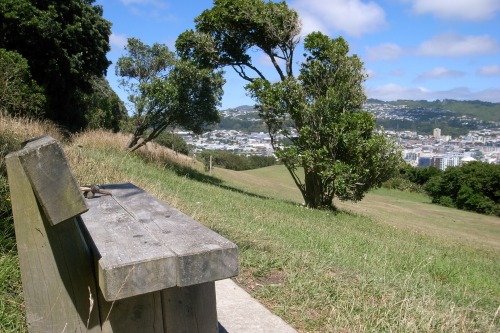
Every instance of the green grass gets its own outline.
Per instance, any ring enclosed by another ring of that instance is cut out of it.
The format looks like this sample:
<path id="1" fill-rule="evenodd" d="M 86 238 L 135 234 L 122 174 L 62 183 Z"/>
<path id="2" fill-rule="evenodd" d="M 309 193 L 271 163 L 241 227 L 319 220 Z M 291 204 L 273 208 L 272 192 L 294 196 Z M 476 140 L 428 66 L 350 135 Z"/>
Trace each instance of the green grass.
<path id="1" fill-rule="evenodd" d="M 302 208 L 300 194 L 280 166 L 245 172 L 233 172 L 218 169 L 211 175 L 204 173 L 200 165 L 176 164 L 137 154 L 126 154 L 119 148 L 121 144 L 114 145 L 94 134 L 89 134 L 88 142 L 81 138 L 65 148 L 80 183 L 110 183 L 131 181 L 235 242 L 240 248 L 241 273 L 235 280 L 274 312 L 301 332 L 500 332 L 500 316 L 498 312 L 500 304 L 500 241 L 489 233 L 499 234 L 499 219 L 451 210 L 437 210 L 423 198 L 386 190 L 375 191 L 359 204 L 337 204 L 341 209 L 338 213 Z M 441 223 L 447 214 L 461 220 L 459 224 Z M 477 220 L 482 228 L 471 239 L 465 230 L 475 230 Z M 476 237 L 489 239 L 492 245 L 475 243 Z M 19 284 L 19 278 L 14 276 L 12 284 Z"/>
<path id="2" fill-rule="evenodd" d="M 176 207 L 237 243 L 240 248 L 242 272 L 236 280 L 276 313 L 302 332 L 475 332 L 495 332 L 500 326 L 499 318 L 495 314 L 500 303 L 500 277 L 499 251 L 491 248 L 476 248 L 458 239 L 448 240 L 378 222 L 363 214 L 345 210 L 338 213 L 306 209 L 292 200 L 292 190 L 279 196 L 270 196 L 275 190 L 274 179 L 259 178 L 254 173 L 251 184 L 245 173 L 235 173 L 218 170 L 213 174 L 221 176 L 216 178 L 199 171 L 167 166 L 162 168 L 146 163 L 138 156 L 122 156 L 90 150 L 84 153 L 86 157 L 125 175 L 132 181 L 154 193 Z M 391 192 L 385 198 L 405 199 Z M 419 198 L 409 202 L 428 205 Z M 266 168 L 268 176 L 276 170 Z"/>

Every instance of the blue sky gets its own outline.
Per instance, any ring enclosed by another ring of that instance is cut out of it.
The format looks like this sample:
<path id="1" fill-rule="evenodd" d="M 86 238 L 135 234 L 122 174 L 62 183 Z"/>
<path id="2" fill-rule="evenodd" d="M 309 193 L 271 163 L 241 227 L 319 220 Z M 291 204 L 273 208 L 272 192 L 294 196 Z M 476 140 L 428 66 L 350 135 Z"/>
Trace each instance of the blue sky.
<path id="1" fill-rule="evenodd" d="M 364 63 L 369 77 L 365 83 L 366 96 L 385 100 L 418 99 L 432 100 L 445 98 L 463 100 L 476 99 L 493 102 L 500 102 L 500 0 L 379 0 L 375 1 L 357 0 L 291 0 L 286 3 L 298 12 L 302 21 L 302 35 L 317 30 L 334 38 L 342 35 L 349 43 L 352 52 L 358 55 Z M 160 43 L 165 44 L 173 50 L 177 36 L 185 30 L 194 28 L 194 18 L 214 4 L 211 0 L 99 0 L 95 3 L 103 6 L 105 18 L 112 23 L 111 50 L 107 57 L 114 63 L 124 53 L 127 37 L 137 37 L 147 44 Z M 254 105 L 253 101 L 246 95 L 243 87 L 246 82 L 242 80 L 228 68 L 225 77 L 227 81 L 221 108 L 225 109 L 245 104 Z M 108 70 L 108 80 L 122 99 L 126 101 L 126 95 L 118 85 L 113 64 Z M 260 67 L 271 66 L 256 55 L 255 63 Z"/>

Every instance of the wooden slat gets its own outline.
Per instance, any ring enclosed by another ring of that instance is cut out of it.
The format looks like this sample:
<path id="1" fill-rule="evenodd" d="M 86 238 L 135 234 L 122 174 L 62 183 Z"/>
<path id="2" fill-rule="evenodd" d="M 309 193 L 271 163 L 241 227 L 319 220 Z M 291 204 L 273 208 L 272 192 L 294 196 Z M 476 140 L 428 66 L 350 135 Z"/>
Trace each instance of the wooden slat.
<path id="1" fill-rule="evenodd" d="M 7 155 L 6 160 L 20 266 L 28 328 L 30 332 L 100 332 L 99 312 L 95 303 L 91 311 L 90 298 L 97 301 L 96 285 L 94 280 L 92 259 L 74 218 L 52 226 L 39 204 L 17 153 Z"/>
<path id="2" fill-rule="evenodd" d="M 176 331 L 168 331 L 164 329 L 163 323 L 162 304 L 160 292 L 154 292 L 109 302 L 104 299 L 101 292 L 99 295 L 99 307 L 101 312 L 102 328 L 102 333 L 167 333 Z"/>
<path id="3" fill-rule="evenodd" d="M 152 292 L 171 287 L 176 285 L 176 255 L 149 233 L 147 229 L 118 204 L 113 196 L 102 196 L 87 200 L 90 210 L 81 216 L 84 226 L 88 233 L 98 261 L 98 275 L 99 285 L 106 300 L 110 301 Z"/>
<path id="4" fill-rule="evenodd" d="M 213 333 L 218 333 L 218 327 L 216 303 L 215 282 L 208 282 L 206 283 L 183 287 L 178 287 L 167 289 L 161 292 L 163 308 L 163 316 L 165 332 Z"/>
<path id="5" fill-rule="evenodd" d="M 43 136 L 26 144 L 24 148 L 16 153 L 18 157 L 40 205 L 49 221 L 53 225 L 79 215 L 88 209 L 74 177 L 70 169 L 62 148 L 56 140 L 49 136 Z"/>
<path id="6" fill-rule="evenodd" d="M 236 245 L 177 210 L 158 200 L 133 184 L 106 185 L 104 189 L 112 191 L 113 196 L 100 196 L 86 200 L 90 210 L 81 217 L 100 257 L 99 264 L 99 284 L 107 301 L 177 286 L 185 286 L 223 279 L 237 275 L 239 267 L 238 252 Z"/>

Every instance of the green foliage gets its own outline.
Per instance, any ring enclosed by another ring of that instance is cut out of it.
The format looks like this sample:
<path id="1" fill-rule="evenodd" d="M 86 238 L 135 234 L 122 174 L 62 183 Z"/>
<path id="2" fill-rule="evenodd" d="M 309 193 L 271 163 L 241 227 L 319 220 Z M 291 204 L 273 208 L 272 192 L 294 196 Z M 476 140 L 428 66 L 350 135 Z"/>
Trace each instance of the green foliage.
<path id="1" fill-rule="evenodd" d="M 277 155 L 289 170 L 302 193 L 306 204 L 311 207 L 330 206 L 334 197 L 344 200 L 360 201 L 369 189 L 379 186 L 390 177 L 399 163 L 399 154 L 394 144 L 388 141 L 382 133 L 375 133 L 375 120 L 371 114 L 360 110 L 365 98 L 362 86 L 364 79 L 362 62 L 355 56 L 348 56 L 349 47 L 343 38 L 333 40 L 319 33 L 313 33 L 305 38 L 306 61 L 302 66 L 298 80 L 290 79 L 271 84 L 263 80 L 256 80 L 247 86 L 258 103 L 257 107 L 268 128 L 274 143 L 279 135 L 285 135 L 292 144 L 279 147 L 275 147 Z M 302 167 L 305 176 L 303 181 L 297 172 Z"/>
<path id="2" fill-rule="evenodd" d="M 276 160 L 274 157 L 258 156 L 243 156 L 239 155 L 229 152 L 217 150 L 204 150 L 200 155 L 200 157 L 207 167 L 209 166 L 210 156 L 212 157 L 212 166 L 216 166 L 221 167 L 227 169 L 238 171 L 256 169 L 265 167 L 270 166 L 276 164 Z"/>
<path id="3" fill-rule="evenodd" d="M 127 118 L 127 110 L 123 102 L 111 88 L 108 81 L 103 77 L 94 77 L 91 81 L 93 93 L 89 94 L 83 94 L 79 99 L 81 102 L 81 108 L 85 110 L 85 115 L 88 129 L 107 129 L 117 133 L 120 129 L 120 123 Z"/>
<path id="4" fill-rule="evenodd" d="M 435 176 L 429 179 L 425 185 L 426 190 L 432 198 L 433 202 L 448 206 L 485 214 L 500 216 L 500 165 L 491 164 L 480 162 L 470 162 L 458 167 L 451 167 L 447 169 L 441 174 Z"/>
<path id="5" fill-rule="evenodd" d="M 216 125 L 216 129 L 235 130 L 242 131 L 247 133 L 254 132 L 264 132 L 267 130 L 265 125 L 263 122 L 243 119 L 236 119 L 222 116 L 220 123 Z"/>
<path id="6" fill-rule="evenodd" d="M 47 99 L 46 117 L 72 130 L 78 130 L 86 126 L 85 110 L 74 106 L 79 104 L 81 94 L 91 94 L 91 81 L 94 76 L 101 77 L 105 74 L 109 64 L 105 54 L 109 51 L 109 39 L 111 23 L 102 18 L 102 7 L 92 5 L 93 0 L 70 0 L 66 1 L 50 0 L 45 1 L 23 0 L 1 0 L 0 5 L 0 21 L 2 25 L 0 31 L 0 48 L 15 51 L 22 55 L 27 61 L 33 78 L 44 89 Z"/>
<path id="7" fill-rule="evenodd" d="M 18 261 L 11 202 L 5 162 L 5 156 L 10 152 L 17 150 L 20 146 L 20 139 L 4 133 L 0 137 L 0 310 L 0 332 L 27 332 L 24 314 L 21 279 L 19 265 Z"/>
<path id="8" fill-rule="evenodd" d="M 285 2 L 267 2 L 260 0 L 215 0 L 213 9 L 206 10 L 196 18 L 196 31 L 187 31 L 179 36 L 176 45 L 180 56 L 214 68 L 230 66 L 244 79 L 250 82 L 246 88 L 257 103 L 260 117 L 265 122 L 274 150 L 286 167 L 303 195 L 306 205 L 310 207 L 331 206 L 335 195 L 342 200 L 361 200 L 366 192 L 371 188 L 379 186 L 390 177 L 399 160 L 395 145 L 385 139 L 383 135 L 374 133 L 375 121 L 369 113 L 359 111 L 366 98 L 362 86 L 365 77 L 363 64 L 356 55 L 350 56 L 347 42 L 342 38 L 332 39 L 320 33 L 313 33 L 306 37 L 304 45 L 306 61 L 301 66 L 299 77 L 295 77 L 293 70 L 295 49 L 299 41 L 300 21 L 297 12 L 289 8 Z M 251 52 L 256 49 L 268 56 L 280 80 L 272 84 L 252 61 Z M 284 135 L 291 144 L 282 147 L 278 141 Z M 304 177 L 298 174 L 299 169 L 304 171 Z"/>
<path id="9" fill-rule="evenodd" d="M 32 79 L 29 67 L 27 61 L 19 54 L 13 51 L 9 51 L 0 48 L 0 114 L 15 116 L 22 116 L 35 118 L 39 118 L 43 115 L 45 106 L 45 97 L 43 93 L 43 89 Z"/>
<path id="10" fill-rule="evenodd" d="M 441 175 L 442 171 L 437 168 L 432 166 L 428 167 L 413 167 L 407 164 L 400 170 L 400 175 L 410 181 L 419 185 L 423 185 L 427 183 L 432 177 Z"/>
<path id="11" fill-rule="evenodd" d="M 135 128 L 127 149 L 135 150 L 156 137 L 168 127 L 180 127 L 197 133 L 202 132 L 205 126 L 217 123 L 220 119 L 216 108 L 220 103 L 224 81 L 221 71 L 200 67 L 191 61 L 178 59 L 165 45 L 156 43 L 151 46 L 146 45 L 136 38 L 130 38 L 126 47 L 127 54 L 119 59 L 116 66 L 116 74 L 122 77 L 121 84 L 128 90 L 130 102 L 134 105 L 133 119 Z"/>
<path id="12" fill-rule="evenodd" d="M 420 185 L 400 176 L 398 176 L 390 179 L 384 182 L 383 185 L 384 188 L 393 189 L 405 192 L 420 193 L 425 193 L 423 186 Z"/>
<path id="13" fill-rule="evenodd" d="M 246 80 L 250 80 L 255 77 L 264 78 L 263 73 L 257 69 L 248 53 L 252 48 L 257 48 L 264 52 L 270 59 L 281 78 L 292 75 L 293 51 L 298 42 L 297 36 L 300 32 L 300 22 L 297 12 L 289 9 L 285 2 L 265 2 L 261 0 L 215 0 L 214 5 L 210 10 L 206 10 L 195 19 L 196 25 L 196 31 L 189 30 L 179 36 L 176 46 L 181 57 L 192 59 L 205 66 L 219 67 L 232 66 L 239 75 Z M 285 70 L 281 69 L 278 63 L 279 60 L 284 60 L 286 66 Z M 249 69 L 253 74 L 248 73 Z"/>
<path id="14" fill-rule="evenodd" d="M 185 155 L 189 155 L 189 147 L 181 136 L 172 132 L 164 131 L 154 139 L 154 143 L 155 142 L 163 146 Z"/>

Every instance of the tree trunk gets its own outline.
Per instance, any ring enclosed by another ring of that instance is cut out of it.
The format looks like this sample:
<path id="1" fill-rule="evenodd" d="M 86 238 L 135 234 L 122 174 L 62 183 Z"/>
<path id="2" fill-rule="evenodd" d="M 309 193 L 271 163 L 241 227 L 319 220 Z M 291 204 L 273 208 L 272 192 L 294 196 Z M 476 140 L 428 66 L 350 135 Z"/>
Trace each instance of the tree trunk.
<path id="1" fill-rule="evenodd" d="M 304 170 L 305 176 L 305 191 L 303 192 L 305 203 L 307 207 L 315 208 L 319 208 L 323 203 L 323 191 L 321 179 L 321 176 L 315 172 L 310 170 Z"/>
<path id="2" fill-rule="evenodd" d="M 140 136 L 136 136 L 135 133 L 128 142 L 126 147 L 129 151 L 130 150 L 135 146 L 136 146 L 141 138 Z"/>
<path id="3" fill-rule="evenodd" d="M 335 209 L 333 202 L 334 192 L 327 190 L 325 183 L 322 177 L 318 172 L 310 170 L 305 170 L 305 189 L 302 193 L 305 201 L 306 206 L 312 208 L 331 208 Z"/>

